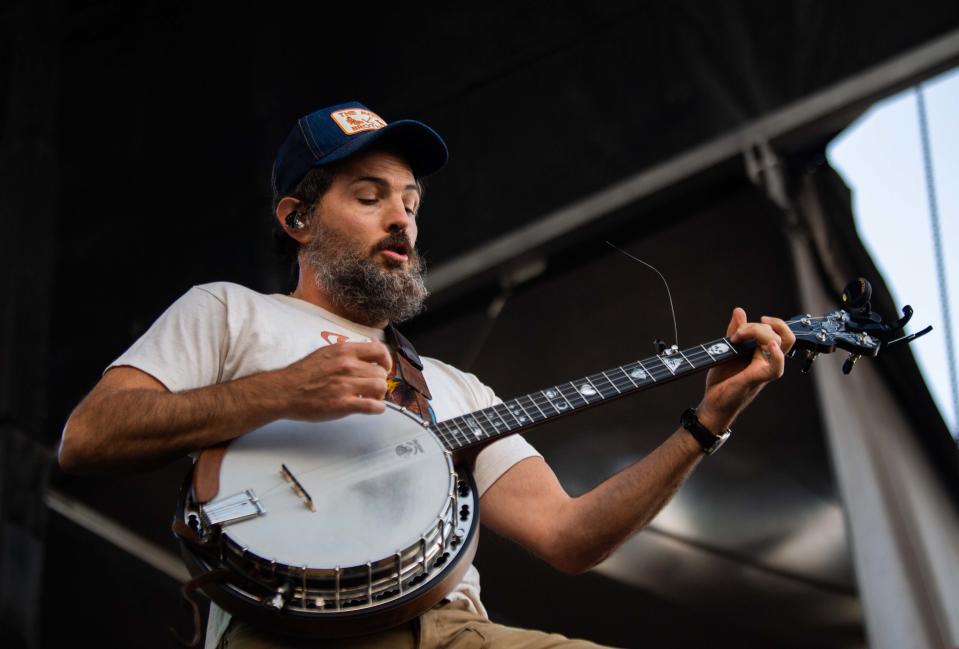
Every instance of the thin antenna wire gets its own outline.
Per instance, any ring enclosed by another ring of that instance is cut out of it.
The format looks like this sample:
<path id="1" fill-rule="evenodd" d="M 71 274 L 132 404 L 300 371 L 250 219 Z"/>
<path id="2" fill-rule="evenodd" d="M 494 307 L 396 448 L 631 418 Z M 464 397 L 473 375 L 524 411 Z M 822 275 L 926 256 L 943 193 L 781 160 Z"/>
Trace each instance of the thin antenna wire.
<path id="1" fill-rule="evenodd" d="M 665 285 L 672 315 L 674 327 L 674 344 L 679 345 L 677 322 L 670 290 L 667 281 L 660 271 L 646 262 L 623 250 L 608 241 L 605 241 L 606 244 L 628 257 L 646 266 L 656 272 L 660 277 Z"/>

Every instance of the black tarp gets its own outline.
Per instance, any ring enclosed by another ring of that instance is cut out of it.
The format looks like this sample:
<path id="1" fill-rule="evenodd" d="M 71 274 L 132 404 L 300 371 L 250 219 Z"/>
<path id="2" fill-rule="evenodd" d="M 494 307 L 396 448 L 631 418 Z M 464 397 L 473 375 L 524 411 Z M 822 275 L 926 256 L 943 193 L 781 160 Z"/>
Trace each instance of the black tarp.
<path id="1" fill-rule="evenodd" d="M 111 360 L 129 345 L 171 301 L 195 283 L 230 279 L 268 292 L 283 285 L 269 243 L 269 168 L 276 149 L 296 117 L 318 106 L 355 97 L 391 119 L 413 115 L 438 128 L 452 148 L 451 164 L 430 181 L 420 239 L 428 260 L 440 263 L 572 201 L 957 28 L 957 3 L 663 2 L 650 3 L 522 3 L 498 6 L 407 5 L 377 8 L 336 5 L 223 6 L 104 2 L 11 3 L 0 12 L 0 113 L 4 271 L 4 403 L 27 412 L 35 440 L 52 451 L 67 415 Z M 654 280 L 618 276 L 622 262 L 601 246 L 599 233 L 654 258 L 680 295 L 680 335 L 696 336 L 690 320 L 713 336 L 733 302 L 782 314 L 793 304 L 787 272 L 761 284 L 750 268 L 785 268 L 748 237 L 774 215 L 733 165 L 694 191 L 668 197 L 552 254 L 548 273 L 513 297 L 488 338 L 475 368 L 504 395 L 609 361 L 625 343 L 648 351 L 649 338 L 672 330 Z M 118 551 L 53 516 L 44 588 L 47 644 L 79 640 L 75 630 L 124 607 L 138 611 L 124 631 L 97 638 L 99 645 L 163 645 L 168 612 L 151 618 L 162 582 L 175 599 L 175 586 L 146 566 L 122 559 L 125 582 L 99 578 L 90 563 L 73 579 L 64 575 L 78 547 L 107 563 Z M 157 473 L 133 477 L 75 478 L 54 472 L 54 485 L 170 550 L 169 509 L 183 467 L 176 465 Z M 860 627 L 791 629 L 771 616 L 768 629 L 720 616 L 699 628 L 683 624 L 675 643 L 715 642 L 847 646 L 862 637 Z M 474 336 L 492 289 L 480 289 L 425 316 L 411 328 L 431 353 L 456 355 L 448 348 Z M 567 340 L 541 314 L 574 294 L 592 299 L 604 345 L 588 353 L 550 354 Z M 674 628 L 656 596 L 590 576 L 564 583 L 570 603 L 587 600 L 610 618 L 620 605 L 631 612 L 646 599 L 665 629 Z M 528 602 L 509 601 L 508 575 L 483 565 L 490 600 L 518 623 L 540 623 L 550 615 Z M 835 502 L 820 439 L 810 434 L 809 445 L 789 451 L 810 458 L 799 476 L 818 497 Z M 521 373 L 500 371 L 487 356 L 516 353 L 502 328 L 510 324 L 516 334 L 535 336 Z M 560 621 L 586 635 L 597 608 L 570 605 Z M 676 404 L 664 399 L 656 423 L 662 429 L 695 392 L 692 385 L 676 389 Z M 585 279 L 609 266 L 622 281 L 598 293 Z M 646 288 L 642 310 L 621 309 L 639 282 Z M 784 403 L 771 397 L 749 412 L 770 417 Z M 699 257 L 690 254 L 676 232 L 698 237 Z M 645 327 L 622 331 L 624 313 Z M 837 225 L 836 236 L 855 242 L 848 225 Z M 606 639 L 632 645 L 628 629 Z M 730 255 L 728 263 L 710 267 L 718 250 Z M 755 449 L 756 468 L 770 449 Z M 622 461 L 612 448 L 606 462 Z"/>

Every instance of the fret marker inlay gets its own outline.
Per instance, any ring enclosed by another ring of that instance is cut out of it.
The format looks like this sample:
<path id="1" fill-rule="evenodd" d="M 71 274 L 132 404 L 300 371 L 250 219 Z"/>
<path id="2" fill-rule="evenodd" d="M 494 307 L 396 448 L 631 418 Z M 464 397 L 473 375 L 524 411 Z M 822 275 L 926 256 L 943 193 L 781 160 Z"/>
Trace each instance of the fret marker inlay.
<path id="1" fill-rule="evenodd" d="M 663 362 L 674 372 L 682 365 L 683 361 L 681 358 L 662 358 Z"/>
<path id="2" fill-rule="evenodd" d="M 585 396 L 592 396 L 596 394 L 596 391 L 589 383 L 585 383 L 577 388 L 580 393 Z"/>
<path id="3" fill-rule="evenodd" d="M 729 346 L 724 343 L 716 343 L 707 349 L 708 353 L 715 355 L 720 355 L 725 353 L 729 351 Z"/>
<path id="4" fill-rule="evenodd" d="M 474 436 L 479 440 L 482 436 L 482 430 L 478 423 L 474 418 L 470 417 L 467 421 L 468 427 Z"/>
<path id="5" fill-rule="evenodd" d="M 647 373 L 641 369 L 637 368 L 630 372 L 630 376 L 635 379 L 640 380 L 645 380 L 647 377 Z"/>

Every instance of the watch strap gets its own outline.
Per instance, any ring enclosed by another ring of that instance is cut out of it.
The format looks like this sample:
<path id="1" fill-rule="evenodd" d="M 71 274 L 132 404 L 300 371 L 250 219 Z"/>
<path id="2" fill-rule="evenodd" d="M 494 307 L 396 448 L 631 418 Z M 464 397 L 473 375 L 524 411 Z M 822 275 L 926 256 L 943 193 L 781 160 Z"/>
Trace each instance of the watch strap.
<path id="1" fill-rule="evenodd" d="M 715 434 L 702 425 L 699 420 L 695 409 L 690 408 L 682 413 L 680 421 L 683 427 L 690 432 L 700 445 L 705 455 L 711 455 L 723 445 L 731 434 L 731 428 L 727 428 L 722 434 Z"/>

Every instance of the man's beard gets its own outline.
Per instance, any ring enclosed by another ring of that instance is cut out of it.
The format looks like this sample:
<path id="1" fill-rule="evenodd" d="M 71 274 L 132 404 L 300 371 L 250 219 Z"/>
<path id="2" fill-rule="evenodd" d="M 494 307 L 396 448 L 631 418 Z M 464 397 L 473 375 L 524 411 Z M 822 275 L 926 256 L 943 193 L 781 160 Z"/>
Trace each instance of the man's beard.
<path id="1" fill-rule="evenodd" d="M 305 259 L 313 269 L 316 282 L 330 297 L 333 302 L 361 324 L 370 325 L 386 320 L 398 323 L 412 318 L 423 310 L 428 291 L 425 285 L 425 264 L 404 233 L 397 233 L 386 237 L 373 248 L 377 251 L 387 248 L 392 244 L 405 243 L 408 254 L 408 268 L 402 268 L 402 262 L 386 259 L 387 269 L 381 268 L 373 258 L 378 252 L 361 250 L 353 239 L 327 227 L 320 222 L 316 226 L 313 239 L 304 249 Z"/>

